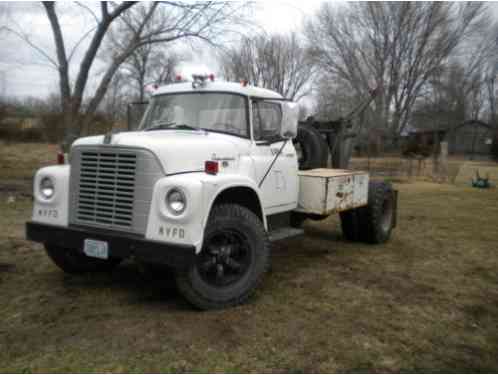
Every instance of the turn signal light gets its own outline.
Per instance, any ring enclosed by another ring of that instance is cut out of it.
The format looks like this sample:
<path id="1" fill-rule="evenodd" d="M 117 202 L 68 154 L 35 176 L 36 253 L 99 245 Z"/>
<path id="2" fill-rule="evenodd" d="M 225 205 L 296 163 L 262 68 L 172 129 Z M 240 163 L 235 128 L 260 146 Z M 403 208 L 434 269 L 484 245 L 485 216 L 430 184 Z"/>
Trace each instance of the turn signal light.
<path id="1" fill-rule="evenodd" d="M 219 172 L 219 165 L 217 161 L 206 161 L 205 164 L 205 173 L 215 175 Z"/>
<path id="2" fill-rule="evenodd" d="M 59 151 L 57 154 L 57 162 L 59 165 L 63 165 L 65 163 L 65 159 L 64 154 L 62 151 Z"/>

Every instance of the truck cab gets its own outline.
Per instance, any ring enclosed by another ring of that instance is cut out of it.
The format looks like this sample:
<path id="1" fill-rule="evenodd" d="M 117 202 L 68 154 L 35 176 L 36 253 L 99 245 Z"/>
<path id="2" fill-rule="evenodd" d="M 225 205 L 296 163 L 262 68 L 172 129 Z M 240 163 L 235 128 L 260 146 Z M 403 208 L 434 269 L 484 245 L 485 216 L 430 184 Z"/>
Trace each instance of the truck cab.
<path id="1" fill-rule="evenodd" d="M 179 290 L 193 305 L 203 309 L 226 307 L 243 302 L 253 293 L 269 266 L 271 230 L 282 227 L 296 235 L 301 230 L 290 227 L 290 213 L 299 211 L 298 202 L 303 199 L 298 168 L 298 158 L 292 140 L 297 135 L 298 107 L 275 92 L 241 83 L 215 81 L 212 76 L 194 76 L 191 81 L 177 83 L 158 88 L 153 94 L 138 130 L 81 138 L 75 141 L 70 150 L 68 164 L 41 168 L 35 175 L 33 217 L 27 224 L 27 238 L 44 244 L 49 257 L 63 270 L 70 273 L 112 269 L 123 259 L 132 257 L 146 264 L 157 263 L 169 266 L 174 270 Z"/>

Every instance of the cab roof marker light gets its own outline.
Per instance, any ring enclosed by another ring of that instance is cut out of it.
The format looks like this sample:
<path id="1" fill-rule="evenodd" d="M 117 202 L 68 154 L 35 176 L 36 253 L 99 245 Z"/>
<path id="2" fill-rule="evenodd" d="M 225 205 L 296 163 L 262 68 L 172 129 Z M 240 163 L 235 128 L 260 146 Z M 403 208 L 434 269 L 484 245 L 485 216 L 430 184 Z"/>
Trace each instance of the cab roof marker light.
<path id="1" fill-rule="evenodd" d="M 57 164 L 61 165 L 65 164 L 65 156 L 63 151 L 58 151 L 57 154 Z"/>

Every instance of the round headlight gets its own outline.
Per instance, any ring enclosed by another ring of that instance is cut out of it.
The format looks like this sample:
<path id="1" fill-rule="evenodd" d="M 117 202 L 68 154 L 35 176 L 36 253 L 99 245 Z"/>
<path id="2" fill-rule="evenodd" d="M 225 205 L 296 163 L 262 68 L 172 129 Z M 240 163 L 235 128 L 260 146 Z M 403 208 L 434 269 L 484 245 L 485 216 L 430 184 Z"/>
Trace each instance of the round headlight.
<path id="1" fill-rule="evenodd" d="M 55 190 L 54 184 L 51 178 L 47 177 L 45 177 L 41 180 L 40 185 L 40 187 L 39 187 L 41 195 L 46 199 L 50 199 L 54 194 Z"/>
<path id="2" fill-rule="evenodd" d="M 177 189 L 171 189 L 166 196 L 166 204 L 170 212 L 175 215 L 179 215 L 183 213 L 186 208 L 186 203 L 187 205 L 185 194 L 181 190 Z"/>

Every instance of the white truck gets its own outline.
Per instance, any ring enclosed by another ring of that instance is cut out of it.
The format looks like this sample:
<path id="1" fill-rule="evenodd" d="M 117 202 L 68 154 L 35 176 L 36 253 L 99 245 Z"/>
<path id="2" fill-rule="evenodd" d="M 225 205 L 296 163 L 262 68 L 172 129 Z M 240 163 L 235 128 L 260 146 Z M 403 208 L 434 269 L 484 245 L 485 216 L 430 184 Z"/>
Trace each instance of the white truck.
<path id="1" fill-rule="evenodd" d="M 241 83 L 219 82 L 211 76 L 193 76 L 193 80 L 159 87 L 153 94 L 138 131 L 125 132 L 81 138 L 72 143 L 67 163 L 38 169 L 34 179 L 34 205 L 32 219 L 26 225 L 27 238 L 44 244 L 48 256 L 65 272 L 74 273 L 113 269 L 121 260 L 131 257 L 142 263 L 167 265 L 174 271 L 179 290 L 189 302 L 201 309 L 223 308 L 245 302 L 261 282 L 270 265 L 270 241 L 302 234 L 301 223 L 306 219 L 321 219 L 340 211 L 345 238 L 380 244 L 388 239 L 395 224 L 397 194 L 387 183 L 370 183 L 368 173 L 325 168 L 302 171 L 298 169 L 298 154 L 292 140 L 298 132 L 298 106 L 275 92 Z"/>

